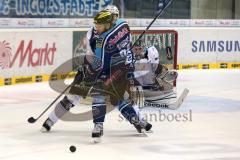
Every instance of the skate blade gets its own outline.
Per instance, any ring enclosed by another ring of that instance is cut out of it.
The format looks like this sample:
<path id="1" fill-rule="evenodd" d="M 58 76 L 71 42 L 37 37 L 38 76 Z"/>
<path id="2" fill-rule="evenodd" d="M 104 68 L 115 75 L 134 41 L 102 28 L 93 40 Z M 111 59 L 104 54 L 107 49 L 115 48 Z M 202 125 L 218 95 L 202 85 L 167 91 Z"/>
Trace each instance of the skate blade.
<path id="1" fill-rule="evenodd" d="M 147 131 L 142 131 L 142 132 L 137 134 L 138 137 L 148 137 L 147 133 L 145 132 Z"/>
<path id="2" fill-rule="evenodd" d="M 43 126 L 40 130 L 41 133 L 49 133 L 51 131 L 49 131 L 44 127 Z"/>
<path id="3" fill-rule="evenodd" d="M 150 129 L 149 131 L 144 131 L 147 133 L 153 133 L 153 130 Z"/>
<path id="4" fill-rule="evenodd" d="M 147 131 L 145 129 L 141 129 L 141 132 L 136 132 L 138 133 L 137 136 L 140 137 L 147 137 L 148 135 L 147 136 Z"/>
<path id="5" fill-rule="evenodd" d="M 102 139 L 101 141 L 101 138 L 92 138 L 90 141 L 91 144 L 101 143 Z"/>

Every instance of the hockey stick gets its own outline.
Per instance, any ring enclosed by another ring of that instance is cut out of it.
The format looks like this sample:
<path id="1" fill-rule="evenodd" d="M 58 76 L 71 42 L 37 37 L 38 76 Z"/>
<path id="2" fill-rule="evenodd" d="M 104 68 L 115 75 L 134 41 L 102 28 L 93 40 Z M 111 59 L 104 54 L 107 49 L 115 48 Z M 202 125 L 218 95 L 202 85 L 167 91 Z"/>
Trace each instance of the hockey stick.
<path id="1" fill-rule="evenodd" d="M 185 88 L 181 95 L 177 100 L 175 103 L 169 104 L 163 104 L 153 103 L 150 101 L 145 101 L 144 104 L 145 106 L 143 107 L 147 107 L 160 108 L 174 110 L 178 109 L 182 104 L 187 96 L 189 92 L 190 91 L 186 88 Z"/>
<path id="2" fill-rule="evenodd" d="M 133 49 L 133 48 L 136 44 L 143 36 L 146 32 L 146 31 L 150 30 L 149 29 L 159 16 L 162 15 L 162 14 L 167 7 L 168 9 L 168 7 L 172 2 L 174 0 L 166 0 L 164 5 L 161 11 L 156 15 L 152 21 L 147 27 L 140 35 L 138 38 L 131 47 L 130 50 Z"/>
<path id="3" fill-rule="evenodd" d="M 42 117 L 52 106 L 68 89 L 73 86 L 77 83 L 79 82 L 77 81 L 74 82 L 65 88 L 57 98 L 55 98 L 55 99 L 42 113 L 36 118 L 32 117 L 28 118 L 28 122 L 30 123 L 34 123 Z M 108 92 L 104 90 L 99 89 L 95 89 L 92 87 L 91 87 L 88 92 L 89 93 L 93 90 L 104 92 L 105 92 L 109 94 L 113 95 L 115 95 L 110 92 Z M 96 84 L 97 80 L 96 79 L 92 86 L 94 86 Z M 85 78 L 85 75 L 83 71 L 84 76 Z"/>

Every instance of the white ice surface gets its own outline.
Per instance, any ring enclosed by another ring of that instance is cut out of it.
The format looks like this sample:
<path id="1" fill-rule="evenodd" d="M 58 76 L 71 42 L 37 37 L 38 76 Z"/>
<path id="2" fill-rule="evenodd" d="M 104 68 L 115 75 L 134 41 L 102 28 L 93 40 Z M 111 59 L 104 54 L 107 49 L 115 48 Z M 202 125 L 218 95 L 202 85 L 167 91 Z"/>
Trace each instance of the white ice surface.
<path id="1" fill-rule="evenodd" d="M 47 83 L 42 83 L 10 86 L 0 87 L 0 160 L 76 160 L 88 160 L 86 159 L 98 160 L 102 159 L 107 160 L 153 160 L 240 160 L 240 70 L 187 70 L 179 71 L 178 86 L 179 93 L 185 88 L 189 88 L 190 92 L 185 102 L 179 110 L 175 111 L 165 111 L 160 112 L 170 115 L 183 114 L 190 114 L 190 109 L 192 113 L 192 121 L 182 122 L 174 122 L 156 120 L 152 119 L 153 129 L 153 133 L 149 133 L 145 136 L 138 135 L 135 129 L 127 122 L 122 122 L 117 109 L 106 115 L 104 127 L 104 136 L 101 144 L 90 145 L 90 138 L 93 125 L 91 121 L 79 122 L 67 122 L 59 121 L 54 127 L 52 132 L 44 134 L 39 132 L 41 125 L 47 116 L 46 115 L 34 124 L 28 124 L 27 119 L 32 116 L 36 117 L 40 113 L 46 108 L 58 94 L 52 90 Z M 144 109 L 143 114 L 148 115 L 155 112 L 157 115 L 159 110 L 149 109 Z M 86 107 L 77 106 L 73 111 L 80 112 L 86 109 L 90 111 L 90 107 Z M 77 149 L 76 153 L 70 153 L 69 148 L 70 145 L 75 145 Z"/>

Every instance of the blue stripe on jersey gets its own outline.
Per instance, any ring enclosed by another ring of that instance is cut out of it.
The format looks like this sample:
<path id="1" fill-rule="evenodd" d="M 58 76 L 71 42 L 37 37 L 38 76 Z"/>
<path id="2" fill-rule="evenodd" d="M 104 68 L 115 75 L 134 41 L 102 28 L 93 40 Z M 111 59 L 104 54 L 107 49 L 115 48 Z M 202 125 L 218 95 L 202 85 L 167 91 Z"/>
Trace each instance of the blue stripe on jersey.
<path id="1" fill-rule="evenodd" d="M 98 59 L 102 59 L 102 48 L 96 46 L 95 53 L 95 54 Z"/>

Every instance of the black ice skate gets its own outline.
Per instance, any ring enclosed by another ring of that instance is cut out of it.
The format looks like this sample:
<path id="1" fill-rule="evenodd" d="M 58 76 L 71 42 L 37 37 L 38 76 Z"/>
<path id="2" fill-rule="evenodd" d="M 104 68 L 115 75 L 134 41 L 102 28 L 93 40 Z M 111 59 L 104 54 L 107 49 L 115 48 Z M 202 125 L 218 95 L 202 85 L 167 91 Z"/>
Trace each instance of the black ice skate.
<path id="1" fill-rule="evenodd" d="M 143 128 L 146 130 L 144 131 L 148 131 L 147 132 L 151 130 L 152 126 L 153 125 L 145 121 L 144 121 L 142 122 L 141 122 L 143 126 Z"/>
<path id="2" fill-rule="evenodd" d="M 43 124 L 41 129 L 39 130 L 44 133 L 45 132 L 50 132 L 52 125 L 53 127 L 53 122 L 48 118 Z"/>
<path id="3" fill-rule="evenodd" d="M 136 129 L 138 133 L 144 133 L 144 131 L 148 131 L 147 132 L 151 130 L 152 126 L 152 125 L 144 120 L 140 121 L 139 118 L 133 117 L 132 122 L 132 123 Z"/>

